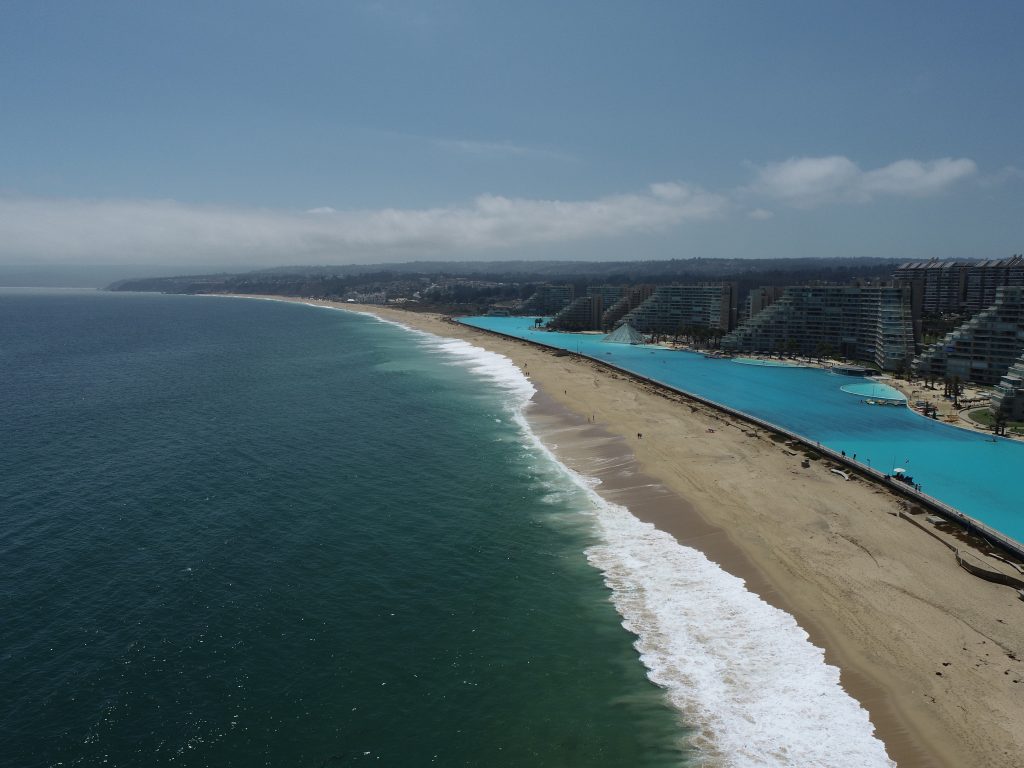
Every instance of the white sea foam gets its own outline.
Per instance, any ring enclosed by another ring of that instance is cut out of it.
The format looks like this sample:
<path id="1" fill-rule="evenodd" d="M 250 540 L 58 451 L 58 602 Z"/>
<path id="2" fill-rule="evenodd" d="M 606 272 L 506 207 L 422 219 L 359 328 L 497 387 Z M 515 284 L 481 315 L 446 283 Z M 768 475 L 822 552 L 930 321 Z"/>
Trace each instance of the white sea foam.
<path id="1" fill-rule="evenodd" d="M 636 647 L 652 681 L 660 686 L 697 734 L 692 742 L 716 765 L 742 767 L 769 766 L 811 768 L 893 766 L 864 709 L 841 688 L 838 668 L 825 663 L 823 650 L 814 646 L 792 616 L 770 605 L 745 588 L 744 581 L 728 573 L 697 550 L 679 544 L 672 536 L 636 518 L 624 507 L 606 501 L 595 491 L 598 481 L 584 477 L 563 465 L 532 431 L 522 413 L 536 389 L 507 357 L 481 349 L 465 341 L 444 338 L 394 323 L 418 335 L 424 343 L 496 385 L 506 394 L 525 439 L 570 481 L 586 493 L 601 543 L 586 550 L 588 561 L 602 572 L 626 628 L 637 636 Z"/>
<path id="2" fill-rule="evenodd" d="M 679 545 L 672 537 L 633 517 L 622 507 L 609 506 L 596 517 L 605 543 L 591 548 L 586 555 L 592 564 L 602 569 L 626 628 L 638 635 L 636 646 L 652 680 L 666 689 L 671 700 L 702 731 L 694 743 L 729 766 L 891 766 L 883 745 L 875 736 L 866 711 L 840 687 L 839 669 L 825 663 L 823 651 L 812 644 L 792 616 L 766 603 L 697 550 Z"/>
<path id="3" fill-rule="evenodd" d="M 419 341 L 433 350 L 448 355 L 452 362 L 466 367 L 474 374 L 489 381 L 510 397 L 510 403 L 514 408 L 514 413 L 519 413 L 536 392 L 535 388 L 509 358 L 475 346 L 465 341 L 441 336 L 409 326 L 403 323 L 371 313 L 320 304 L 308 304 L 314 306 L 371 316 L 380 322 L 398 327 L 418 337 Z"/>
<path id="4" fill-rule="evenodd" d="M 745 588 L 745 581 L 728 573 L 698 550 L 679 544 L 672 536 L 633 516 L 625 507 L 608 502 L 595 491 L 600 482 L 582 476 L 560 463 L 523 421 L 523 429 L 533 443 L 557 465 L 561 472 L 589 495 L 601 543 L 586 550 L 588 561 L 602 572 L 626 628 L 637 636 L 635 644 L 650 679 L 661 687 L 697 734 L 693 741 L 716 765 L 817 768 L 894 766 L 874 731 L 866 710 L 840 687 L 840 669 L 825 663 L 823 650 L 813 645 L 791 615 L 772 606 Z"/>

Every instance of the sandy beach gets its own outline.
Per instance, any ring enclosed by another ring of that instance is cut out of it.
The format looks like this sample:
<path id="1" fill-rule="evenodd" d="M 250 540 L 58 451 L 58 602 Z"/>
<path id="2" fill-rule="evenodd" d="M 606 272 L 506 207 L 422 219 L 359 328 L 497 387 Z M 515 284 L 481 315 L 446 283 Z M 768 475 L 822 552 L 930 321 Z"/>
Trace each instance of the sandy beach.
<path id="1" fill-rule="evenodd" d="M 341 304 L 341 308 L 368 312 L 443 336 L 459 338 L 508 357 L 528 375 L 539 390 L 526 414 L 535 430 L 567 466 L 601 480 L 598 492 L 718 562 L 768 602 L 792 614 L 842 673 L 842 686 L 864 705 L 890 756 L 901 766 L 1018 766 L 1024 750 L 1024 604 L 1013 589 L 983 581 L 960 568 L 946 545 L 897 515 L 907 504 L 878 485 L 856 477 L 847 482 L 817 460 L 801 467 L 803 456 L 764 432 L 701 405 L 640 384 L 590 362 L 450 323 L 439 317 L 382 307 Z"/>

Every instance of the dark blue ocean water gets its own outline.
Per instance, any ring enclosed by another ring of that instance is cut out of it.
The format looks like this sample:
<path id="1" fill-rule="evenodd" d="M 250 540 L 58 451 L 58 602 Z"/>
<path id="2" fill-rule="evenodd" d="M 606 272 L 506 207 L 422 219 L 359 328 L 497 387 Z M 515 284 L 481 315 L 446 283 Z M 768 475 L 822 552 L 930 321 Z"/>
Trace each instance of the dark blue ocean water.
<path id="1" fill-rule="evenodd" d="M 594 533 L 578 511 L 582 501 L 527 443 L 511 417 L 511 395 L 403 330 L 361 316 L 280 303 L 207 298 L 70 292 L 8 291 L 0 295 L 0 761 L 13 766 L 340 766 L 344 765 L 657 766 L 685 763 L 680 717 L 646 676 L 599 575 L 582 556 Z"/>
<path id="2" fill-rule="evenodd" d="M 851 384 L 851 379 L 818 369 L 753 366 L 662 348 L 603 343 L 600 336 L 530 330 L 532 318 L 465 318 L 467 323 L 586 354 L 769 421 L 851 456 L 879 471 L 890 472 L 897 467 L 907 468 L 924 492 L 955 507 L 1019 541 L 1024 543 L 1024 505 L 1021 501 L 1020 478 L 1024 468 L 1024 443 L 969 431 L 924 418 L 906 408 L 866 406 L 861 397 L 841 391 L 842 386 Z"/>

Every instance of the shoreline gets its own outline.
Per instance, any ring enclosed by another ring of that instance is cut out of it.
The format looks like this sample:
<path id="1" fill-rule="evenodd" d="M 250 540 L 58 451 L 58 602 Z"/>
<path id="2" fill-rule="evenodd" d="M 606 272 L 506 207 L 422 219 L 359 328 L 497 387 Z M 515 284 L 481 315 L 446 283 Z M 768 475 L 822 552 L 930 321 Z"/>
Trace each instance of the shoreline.
<path id="1" fill-rule="evenodd" d="M 974 404 L 955 408 L 948 398 L 940 394 L 941 390 L 935 387 L 927 387 L 924 379 L 902 380 L 892 377 L 885 382 L 900 391 L 907 399 L 907 407 L 914 413 L 922 418 L 929 418 L 916 405 L 916 401 L 923 401 L 936 408 L 942 422 L 950 426 L 970 432 L 993 435 L 993 430 L 989 427 L 974 421 L 967 414 L 971 411 L 988 407 L 988 401 L 992 393 L 989 388 L 970 385 L 965 389 L 965 401 Z M 1009 432 L 998 437 L 1014 441 L 1024 440 L 1024 434 Z"/>
<path id="2" fill-rule="evenodd" d="M 766 434 L 786 440 L 789 447 L 823 456 L 833 465 L 845 468 L 844 479 L 850 479 L 850 473 L 876 484 L 878 488 L 909 501 L 913 510 L 917 508 L 937 515 L 961 531 L 944 537 L 948 543 L 959 540 L 975 553 L 991 547 L 1016 560 L 1019 566 L 1024 566 L 1024 540 L 1018 540 L 965 513 L 942 500 L 925 493 L 918 487 L 892 481 L 889 475 L 808 437 L 704 396 L 677 388 L 605 360 L 567 352 L 561 347 L 547 345 L 544 341 L 523 339 L 494 330 L 467 325 L 470 330 L 504 339 L 522 341 L 551 351 L 557 356 L 572 356 L 593 366 L 631 380 L 634 384 L 658 395 L 684 403 L 695 403 L 709 408 L 714 419 L 731 418 L 746 426 L 732 425 L 741 429 L 764 430 Z M 1024 589 L 1024 569 L 1011 567 L 1005 568 L 1000 565 L 987 569 L 989 574 L 1017 589 Z M 794 366 L 813 367 L 828 371 L 828 366 Z M 457 327 L 464 324 L 453 322 Z"/>
<path id="3" fill-rule="evenodd" d="M 528 416 L 530 423 L 558 460 L 580 474 L 600 481 L 597 491 L 603 498 L 627 508 L 633 516 L 669 534 L 681 545 L 697 549 L 728 573 L 743 580 L 745 587 L 770 605 L 795 617 L 813 645 L 824 650 L 826 663 L 840 668 L 843 689 L 868 711 L 876 736 L 883 742 L 890 757 L 900 766 L 930 766 L 943 764 L 932 760 L 919 743 L 920 738 L 892 707 L 885 690 L 868 677 L 845 663 L 835 648 L 839 641 L 809 615 L 805 615 L 770 580 L 762 568 L 739 548 L 726 529 L 707 520 L 694 505 L 646 473 L 626 443 L 626 438 L 607 432 L 601 424 L 581 423 L 579 415 L 557 402 L 542 389 L 538 389 Z M 606 460 L 614 455 L 616 459 L 610 468 L 606 461 L 595 461 L 595 457 Z M 558 443 L 547 442 L 557 432 Z"/>
<path id="4" fill-rule="evenodd" d="M 439 317 L 382 307 L 265 297 L 367 313 L 441 336 L 459 338 L 509 358 L 532 379 L 538 393 L 524 415 L 560 461 L 579 473 L 602 480 L 597 493 L 713 559 L 764 600 L 794 616 L 829 663 L 840 667 L 842 687 L 868 710 L 877 735 L 900 766 L 1013 765 L 1024 744 L 1012 725 L 1024 715 L 1019 701 L 1024 692 L 1023 641 L 1013 590 L 977 580 L 958 567 L 941 544 L 897 517 L 900 502 L 891 494 L 864 481 L 840 483 L 822 467 L 800 468 L 794 455 L 730 422 L 730 417 L 704 406 L 672 401 L 623 376 L 580 360 L 556 356 L 535 345 L 445 323 Z M 631 476 L 646 479 L 641 485 L 617 482 L 593 462 L 602 451 L 616 451 Z"/>

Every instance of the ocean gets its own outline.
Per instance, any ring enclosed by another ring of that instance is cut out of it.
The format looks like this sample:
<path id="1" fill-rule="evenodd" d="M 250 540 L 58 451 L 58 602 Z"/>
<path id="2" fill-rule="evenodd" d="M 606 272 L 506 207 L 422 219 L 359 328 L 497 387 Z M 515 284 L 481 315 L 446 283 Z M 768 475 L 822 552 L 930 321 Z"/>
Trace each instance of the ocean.
<path id="1" fill-rule="evenodd" d="M 562 467 L 533 434 L 523 414 L 534 388 L 508 360 L 459 341 L 443 339 L 351 313 L 281 302 L 159 295 L 11 289 L 0 291 L 0 707 L 0 754 L 6 764 L 21 766 L 420 766 L 889 765 L 864 710 L 839 687 L 838 673 L 787 614 L 770 607 L 701 555 L 600 499 L 591 482 Z"/>

